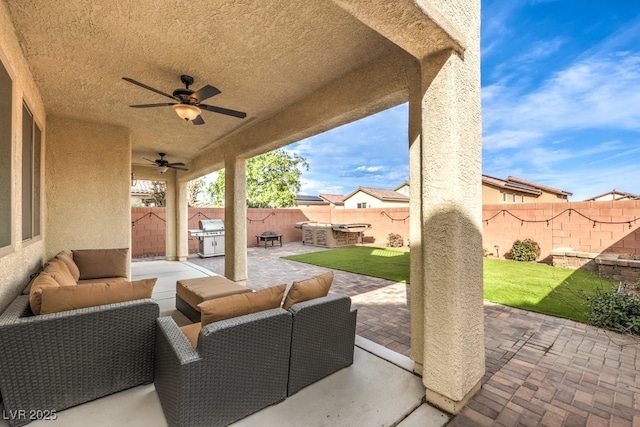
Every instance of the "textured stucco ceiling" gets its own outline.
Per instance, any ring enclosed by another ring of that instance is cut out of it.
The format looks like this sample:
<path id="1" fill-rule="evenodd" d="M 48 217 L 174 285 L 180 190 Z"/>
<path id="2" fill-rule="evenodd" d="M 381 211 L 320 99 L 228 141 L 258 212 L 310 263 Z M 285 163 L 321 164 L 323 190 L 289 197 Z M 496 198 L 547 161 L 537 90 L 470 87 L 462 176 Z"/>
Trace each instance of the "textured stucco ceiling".
<path id="1" fill-rule="evenodd" d="M 154 158 L 159 151 L 167 152 L 170 161 L 191 162 L 204 149 L 243 126 L 244 130 L 278 113 L 281 109 L 300 101 L 344 75 L 381 57 L 403 54 L 398 47 L 330 1 L 257 0 L 253 1 L 124 0 L 6 0 L 19 39 L 48 113 L 120 125 L 131 129 L 134 164 L 144 164 L 143 157 Z M 179 77 L 182 73 L 195 77 L 194 90 L 208 83 L 223 91 L 205 103 L 247 112 L 244 120 L 203 111 L 204 125 L 196 126 L 180 120 L 170 107 L 134 109 L 127 105 L 165 102 L 169 99 L 121 80 L 126 76 L 168 93 L 182 86 Z"/>

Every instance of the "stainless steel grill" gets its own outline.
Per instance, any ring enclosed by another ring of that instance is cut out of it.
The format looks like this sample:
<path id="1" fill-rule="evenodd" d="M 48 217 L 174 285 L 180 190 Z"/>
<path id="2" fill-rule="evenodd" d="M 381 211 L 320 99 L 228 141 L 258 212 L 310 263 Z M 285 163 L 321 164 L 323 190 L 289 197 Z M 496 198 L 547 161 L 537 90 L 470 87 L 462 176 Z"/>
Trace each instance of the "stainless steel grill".
<path id="1" fill-rule="evenodd" d="M 197 238 L 199 241 L 198 255 L 201 257 L 207 257 L 224 255 L 225 236 L 224 225 L 223 221 L 219 219 L 211 219 L 209 220 L 199 220 L 198 225 L 200 229 L 194 230 L 189 230 L 190 235 Z"/>

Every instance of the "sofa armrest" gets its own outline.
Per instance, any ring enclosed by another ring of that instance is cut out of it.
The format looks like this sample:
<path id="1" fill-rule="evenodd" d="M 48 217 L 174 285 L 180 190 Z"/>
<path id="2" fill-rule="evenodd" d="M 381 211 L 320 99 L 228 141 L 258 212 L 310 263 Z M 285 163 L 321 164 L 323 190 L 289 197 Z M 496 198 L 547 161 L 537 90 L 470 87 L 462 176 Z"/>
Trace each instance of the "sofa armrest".
<path id="1" fill-rule="evenodd" d="M 291 336 L 291 313 L 277 308 L 211 323 L 202 328 L 196 349 L 194 349 L 172 319 L 158 319 L 155 385 L 168 425 L 192 425 L 225 426 L 256 411 L 284 399 L 286 395 Z"/>
<path id="2" fill-rule="evenodd" d="M 350 366 L 353 362 L 357 310 L 351 308 L 351 299 L 345 295 L 331 294 L 323 297 L 295 304 L 289 308 L 293 315 L 293 323 L 288 391 L 288 396 L 340 369 Z"/>
<path id="3" fill-rule="evenodd" d="M 151 298 L 35 316 L 30 315 L 28 296 L 19 296 L 0 317 L 0 371 L 0 387 L 6 411 L 23 410 L 61 410 L 141 384 L 147 384 L 153 382 L 155 338 L 155 320 L 159 314 L 159 306 Z M 10 425 L 22 425 L 30 420 L 9 420 Z"/>
<path id="4" fill-rule="evenodd" d="M 201 359 L 200 356 L 180 329 L 173 318 L 167 316 L 156 319 L 157 325 L 156 337 L 158 358 L 164 353 L 169 353 L 171 357 L 179 365 L 184 365 Z"/>

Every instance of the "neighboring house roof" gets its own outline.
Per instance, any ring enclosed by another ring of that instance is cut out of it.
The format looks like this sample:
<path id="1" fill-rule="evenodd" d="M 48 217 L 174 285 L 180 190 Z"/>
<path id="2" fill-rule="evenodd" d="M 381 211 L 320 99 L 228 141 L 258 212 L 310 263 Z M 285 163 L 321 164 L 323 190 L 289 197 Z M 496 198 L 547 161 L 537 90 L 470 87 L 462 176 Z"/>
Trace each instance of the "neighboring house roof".
<path id="1" fill-rule="evenodd" d="M 344 195 L 334 194 L 330 194 L 322 193 L 324 194 L 319 194 L 319 197 L 332 204 L 337 206 L 341 206 L 344 205 Z"/>
<path id="2" fill-rule="evenodd" d="M 482 175 L 482 183 L 485 184 L 500 188 L 514 190 L 538 196 L 542 194 L 541 190 L 533 185 L 529 185 L 521 184 L 516 182 L 508 181 L 486 175 Z"/>
<path id="3" fill-rule="evenodd" d="M 504 180 L 486 175 L 482 175 L 482 183 L 496 187 L 513 190 L 538 196 L 542 194 L 543 191 L 549 193 L 567 197 L 572 195 L 573 193 L 547 186 L 515 177 L 511 176 Z"/>
<path id="4" fill-rule="evenodd" d="M 571 196 L 573 193 L 551 187 L 536 183 L 531 182 L 517 177 L 510 176 L 507 178 L 507 182 L 523 185 L 536 188 L 544 191 L 550 193 L 567 196 Z"/>
<path id="5" fill-rule="evenodd" d="M 154 193 L 153 186 L 153 181 L 145 180 L 138 180 L 134 186 L 131 186 L 131 196 L 149 196 Z"/>
<path id="6" fill-rule="evenodd" d="M 613 190 L 593 197 L 585 200 L 586 201 L 593 201 L 607 196 L 611 196 L 611 200 L 629 200 L 640 199 L 640 195 L 637 195 L 632 193 L 624 192 L 613 189 Z"/>
<path id="7" fill-rule="evenodd" d="M 410 186 L 410 185 L 409 181 L 404 181 L 404 182 L 392 190 L 397 191 L 401 189 L 406 186 Z"/>
<path id="8" fill-rule="evenodd" d="M 346 200 L 350 198 L 354 195 L 359 192 L 363 192 L 382 201 L 391 201 L 408 202 L 410 198 L 403 194 L 399 193 L 394 190 L 383 189 L 368 187 L 358 187 L 358 188 L 345 197 L 344 200 Z"/>

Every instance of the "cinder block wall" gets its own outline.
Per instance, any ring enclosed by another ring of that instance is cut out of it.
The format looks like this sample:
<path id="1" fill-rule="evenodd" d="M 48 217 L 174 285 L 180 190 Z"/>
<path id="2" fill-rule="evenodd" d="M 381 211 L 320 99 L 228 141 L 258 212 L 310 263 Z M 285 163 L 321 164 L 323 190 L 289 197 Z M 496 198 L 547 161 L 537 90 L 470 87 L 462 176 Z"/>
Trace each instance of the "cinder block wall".
<path id="1" fill-rule="evenodd" d="M 538 242 L 541 247 L 541 259 L 548 258 L 550 250 L 565 247 L 570 247 L 577 251 L 590 252 L 636 253 L 640 256 L 640 220 L 640 200 L 625 201 L 587 202 L 507 205 L 501 204 L 483 206 L 483 246 L 490 252 L 495 254 L 495 245 L 499 245 L 499 254 L 502 258 L 510 249 L 515 240 L 529 238 Z"/>
<path id="2" fill-rule="evenodd" d="M 547 259 L 551 250 L 566 247 L 585 252 L 608 252 L 640 255 L 640 199 L 635 201 L 522 204 L 506 204 L 484 205 L 483 210 L 483 246 L 491 253 L 496 254 L 496 244 L 501 259 L 508 252 L 515 240 L 529 238 L 538 242 L 541 247 L 541 259 Z M 365 242 L 386 247 L 389 233 L 397 233 L 403 238 L 405 246 L 409 244 L 409 208 L 335 209 L 325 206 L 315 207 L 280 209 L 249 209 L 247 215 L 247 241 L 249 246 L 256 246 L 255 235 L 267 231 L 274 231 L 283 235 L 283 242 L 302 241 L 302 231 L 294 227 L 297 222 L 310 221 L 325 223 L 369 223 L 372 227 L 365 234 Z M 132 257 L 165 255 L 165 208 L 132 208 Z M 198 229 L 198 219 L 224 219 L 224 208 L 189 208 L 189 229 Z M 189 236 L 189 253 L 195 253 L 198 247 L 198 240 Z"/>

